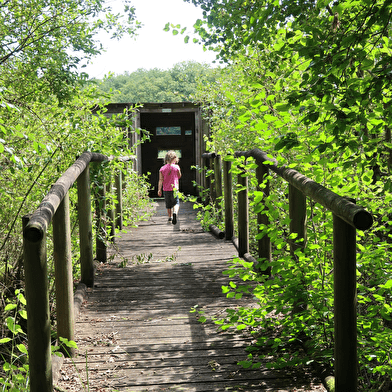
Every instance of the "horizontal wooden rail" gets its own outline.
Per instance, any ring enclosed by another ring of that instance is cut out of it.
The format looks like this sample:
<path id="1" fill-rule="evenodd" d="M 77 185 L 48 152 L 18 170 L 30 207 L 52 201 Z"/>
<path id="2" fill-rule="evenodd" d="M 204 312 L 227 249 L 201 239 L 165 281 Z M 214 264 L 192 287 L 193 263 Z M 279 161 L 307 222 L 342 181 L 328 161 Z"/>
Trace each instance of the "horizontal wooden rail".
<path id="1" fill-rule="evenodd" d="M 239 151 L 234 154 L 235 157 L 253 158 L 259 164 L 256 170 L 257 184 L 265 183 L 263 188 L 259 188 L 268 197 L 270 190 L 270 186 L 268 178 L 270 169 L 289 183 L 289 203 L 290 233 L 297 233 L 297 239 L 302 239 L 302 243 L 293 241 L 290 245 L 292 255 L 297 250 L 305 247 L 307 239 L 306 228 L 306 197 L 320 204 L 333 213 L 334 299 L 335 365 L 335 392 L 355 392 L 357 388 L 357 336 L 356 295 L 356 229 L 363 230 L 369 229 L 373 223 L 372 214 L 348 198 L 342 197 L 293 169 L 283 166 L 278 166 L 277 160 L 271 157 L 265 152 L 257 148 L 247 151 Z M 249 261 L 253 261 L 257 269 L 257 260 L 249 254 L 248 182 L 247 178 L 248 174 L 241 171 L 238 175 L 238 240 L 233 238 L 233 206 L 231 164 L 230 160 L 224 160 L 223 168 L 224 190 L 225 223 L 229 232 L 225 239 L 235 241 L 239 256 Z M 265 235 L 259 242 L 259 260 L 271 261 L 271 246 L 269 236 Z M 259 226 L 270 225 L 267 214 L 262 210 L 257 216 Z M 206 153 L 201 157 L 218 162 L 216 153 Z M 220 178 L 216 173 L 218 168 L 214 166 L 215 178 Z M 222 187 L 215 182 L 214 187 Z"/>
<path id="2" fill-rule="evenodd" d="M 204 153 L 200 156 L 202 156 L 202 158 L 207 159 L 213 159 L 218 155 L 215 153 Z"/>
<path id="3" fill-rule="evenodd" d="M 30 392 L 49 392 L 53 391 L 51 351 L 51 332 L 49 302 L 46 233 L 49 226 L 53 222 L 53 241 L 55 272 L 57 327 L 57 336 L 73 341 L 74 336 L 74 312 L 70 218 L 68 193 L 73 184 L 77 181 L 78 199 L 79 236 L 81 273 L 81 282 L 87 286 L 92 287 L 94 283 L 94 276 L 91 203 L 89 163 L 113 160 L 125 161 L 132 160 L 132 157 L 117 158 L 89 152 L 84 152 L 63 174 L 51 188 L 38 207 L 32 214 L 23 217 L 23 238 L 26 305 L 28 318 L 27 325 L 30 381 Z M 101 243 L 97 243 L 97 260 L 106 262 L 106 246 L 102 250 Z M 121 201 L 122 186 L 117 188 L 117 199 Z M 122 215 L 122 210 L 117 209 L 117 216 L 112 219 L 121 220 L 118 215 Z M 103 214 L 99 210 L 96 216 L 104 222 Z M 120 169 L 117 176 L 121 184 L 122 173 Z M 97 232 L 104 223 L 97 222 Z M 72 355 L 72 349 L 65 347 L 68 354 Z M 105 197 L 103 192 L 99 197 Z M 113 211 L 115 207 L 109 207 Z M 101 187 L 105 186 L 104 182 Z"/>
<path id="4" fill-rule="evenodd" d="M 268 168 L 277 174 L 314 201 L 322 205 L 349 224 L 359 230 L 367 230 L 373 225 L 373 218 L 371 214 L 362 207 L 355 204 L 346 198 L 340 196 L 305 176 L 301 174 L 296 170 L 285 167 L 278 167 L 275 159 L 271 158 L 264 152 L 258 149 L 254 149 L 246 152 L 235 152 L 236 157 L 242 156 L 246 158 L 252 157 L 261 163 L 268 164 Z"/>
<path id="5" fill-rule="evenodd" d="M 75 162 L 56 182 L 52 187 L 48 194 L 44 198 L 34 213 L 32 214 L 28 223 L 24 230 L 24 237 L 30 241 L 35 242 L 41 240 L 46 232 L 50 222 L 52 221 L 53 216 L 65 195 L 81 174 L 86 168 L 89 163 L 93 161 L 101 161 L 108 160 L 108 157 L 98 154 L 94 154 L 89 152 L 85 152 Z M 94 157 L 97 160 L 93 160 Z"/>
<path id="6" fill-rule="evenodd" d="M 49 225 L 53 217 L 53 216 L 65 195 L 81 174 L 90 162 L 101 162 L 115 159 L 112 157 L 108 157 L 102 154 L 96 153 L 86 152 L 81 155 L 71 167 L 65 171 L 61 177 L 56 182 L 48 193 L 44 198 L 36 210 L 31 216 L 29 222 L 24 230 L 24 237 L 33 242 L 41 240 Z M 122 157 L 118 159 L 123 162 L 126 162 L 132 159 L 132 157 Z"/>

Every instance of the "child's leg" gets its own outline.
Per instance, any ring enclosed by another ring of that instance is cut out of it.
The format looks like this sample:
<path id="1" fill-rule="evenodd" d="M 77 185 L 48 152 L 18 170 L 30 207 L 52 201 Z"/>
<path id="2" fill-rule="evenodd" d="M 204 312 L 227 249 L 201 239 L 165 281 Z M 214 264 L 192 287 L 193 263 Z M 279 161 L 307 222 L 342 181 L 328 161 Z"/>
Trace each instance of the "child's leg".
<path id="1" fill-rule="evenodd" d="M 164 191 L 163 190 L 163 194 L 165 199 L 165 203 L 169 220 L 173 219 L 172 218 L 172 208 L 170 207 L 171 203 L 171 197 L 170 192 Z"/>
<path id="2" fill-rule="evenodd" d="M 179 200 L 177 197 L 177 203 L 173 208 L 173 219 L 172 223 L 175 224 L 177 223 L 177 216 L 179 208 Z"/>

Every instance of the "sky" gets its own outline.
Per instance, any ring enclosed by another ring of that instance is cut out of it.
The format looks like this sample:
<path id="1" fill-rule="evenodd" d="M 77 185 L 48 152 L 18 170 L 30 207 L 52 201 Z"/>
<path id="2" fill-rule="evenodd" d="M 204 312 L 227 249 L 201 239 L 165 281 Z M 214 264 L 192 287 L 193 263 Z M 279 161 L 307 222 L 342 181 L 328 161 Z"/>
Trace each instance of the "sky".
<path id="1" fill-rule="evenodd" d="M 88 73 L 91 78 L 101 79 L 110 72 L 117 74 L 131 73 L 140 68 L 148 69 L 157 68 L 165 70 L 172 68 L 175 64 L 185 61 L 195 61 L 212 65 L 216 55 L 211 51 L 203 51 L 202 45 L 194 44 L 190 38 L 188 45 L 184 43 L 184 38 L 187 34 L 192 37 L 193 25 L 198 18 L 202 19 L 202 10 L 182 0 L 131 0 L 132 5 L 136 8 L 136 17 L 144 26 L 140 29 L 136 38 L 123 38 L 119 41 L 110 39 L 103 35 L 99 39 L 107 51 L 95 58 L 83 71 Z M 162 31 L 168 22 L 175 24 L 181 24 L 181 27 L 187 27 L 186 34 L 173 36 L 172 32 Z M 116 0 L 112 0 L 111 4 L 120 2 Z"/>

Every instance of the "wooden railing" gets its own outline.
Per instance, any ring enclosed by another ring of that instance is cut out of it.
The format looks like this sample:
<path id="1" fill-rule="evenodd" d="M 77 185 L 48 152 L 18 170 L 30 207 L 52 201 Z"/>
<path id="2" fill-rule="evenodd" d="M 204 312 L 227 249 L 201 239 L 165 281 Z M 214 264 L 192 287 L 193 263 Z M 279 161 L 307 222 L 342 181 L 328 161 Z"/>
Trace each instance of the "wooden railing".
<path id="1" fill-rule="evenodd" d="M 322 205 L 333 214 L 334 297 L 335 385 L 336 392 L 353 392 L 357 390 L 357 321 L 356 298 L 356 230 L 367 230 L 372 226 L 373 220 L 372 215 L 362 207 L 357 205 L 351 200 L 340 196 L 321 185 L 292 169 L 278 166 L 276 160 L 268 157 L 266 153 L 258 149 L 235 153 L 236 157 L 254 158 L 258 166 L 256 170 L 257 184 L 266 184 L 263 190 L 266 197 L 270 193 L 268 177 L 270 169 L 289 183 L 289 202 L 290 233 L 297 233 L 297 239 L 302 239 L 301 247 L 305 246 L 307 237 L 306 230 L 306 197 Z M 223 159 L 223 168 L 221 156 L 211 153 L 205 153 L 202 157 L 209 160 L 211 170 L 214 175 L 214 180 L 206 182 L 211 186 L 210 192 L 217 201 L 222 194 L 221 173 L 223 169 L 224 187 L 224 203 L 225 239 L 233 241 L 237 248 L 240 257 L 253 262 L 257 265 L 257 260 L 249 252 L 248 176 L 243 173 L 239 173 L 237 181 L 239 186 L 238 196 L 238 241 L 234 237 L 233 197 L 231 166 L 231 161 Z M 265 235 L 258 242 L 258 258 L 271 261 L 271 246 L 269 236 Z M 257 218 L 259 225 L 269 225 L 266 209 L 262 209 Z M 290 244 L 293 253 L 299 245 L 294 242 Z"/>
<path id="2" fill-rule="evenodd" d="M 74 340 L 74 322 L 75 316 L 72 269 L 70 213 L 70 205 L 68 192 L 72 185 L 77 182 L 78 201 L 77 207 L 79 226 L 79 234 L 81 277 L 80 289 L 94 286 L 93 230 L 92 223 L 90 179 L 89 162 L 95 162 L 99 163 L 113 159 L 101 154 L 84 152 L 75 162 L 57 181 L 42 201 L 34 214 L 23 216 L 23 236 L 26 304 L 28 317 L 27 321 L 30 386 L 31 392 L 48 392 L 53 390 L 52 373 L 51 342 L 51 328 L 49 306 L 48 273 L 47 260 L 47 228 L 53 223 L 53 255 L 55 267 L 55 281 L 57 332 L 57 336 L 70 340 Z M 116 224 L 121 230 L 122 226 L 122 171 L 118 170 L 115 180 L 117 199 L 116 207 L 110 206 L 105 206 L 105 183 L 100 184 L 99 190 L 101 205 L 96 214 L 98 218 L 97 226 L 96 260 L 106 262 L 106 241 L 102 240 L 102 231 L 106 229 L 102 212 L 107 208 L 113 231 Z M 68 347 L 67 351 L 72 355 L 72 349 Z"/>

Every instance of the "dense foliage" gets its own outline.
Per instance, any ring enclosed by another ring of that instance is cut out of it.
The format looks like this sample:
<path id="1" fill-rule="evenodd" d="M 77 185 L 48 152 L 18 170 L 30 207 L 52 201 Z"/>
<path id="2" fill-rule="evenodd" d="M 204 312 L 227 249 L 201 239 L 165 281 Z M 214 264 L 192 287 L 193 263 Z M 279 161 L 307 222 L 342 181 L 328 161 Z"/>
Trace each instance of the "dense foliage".
<path id="1" fill-rule="evenodd" d="M 208 106 L 213 132 L 208 144 L 210 150 L 225 156 L 233 152 L 257 147 L 339 194 L 350 197 L 373 213 L 376 222 L 368 233 L 358 231 L 357 275 L 358 279 L 358 336 L 360 389 L 364 391 L 389 390 L 392 376 L 391 349 L 391 299 L 392 273 L 390 256 L 391 228 L 391 101 L 390 77 L 392 64 L 391 26 L 392 6 L 390 1 L 373 0 L 359 1 L 330 1 L 191 0 L 204 9 L 204 20 L 197 23 L 196 32 L 204 45 L 214 49 L 228 65 L 218 82 L 203 89 L 198 98 Z M 289 236 L 286 200 L 287 186 L 271 176 L 273 190 L 267 201 L 252 181 L 253 205 L 255 211 L 261 208 L 260 201 L 265 199 L 272 227 L 262 227 L 261 236 L 269 235 L 273 243 L 272 278 L 255 275 L 253 265 L 236 259 L 228 274 L 240 274 L 244 279 L 259 282 L 254 289 L 249 288 L 258 300 L 259 308 L 231 312 L 220 322 L 223 328 L 251 329 L 258 347 L 268 346 L 277 356 L 275 366 L 298 365 L 316 360 L 333 365 L 333 302 L 332 223 L 331 216 L 319 206 L 312 203 L 308 204 L 308 239 L 306 249 L 293 255 L 288 252 Z M 246 289 L 233 285 L 224 289 L 230 296 L 239 295 Z M 245 366 L 257 366 L 257 351 L 253 351 Z M 302 312 L 291 314 L 294 305 L 301 302 L 307 304 Z M 253 241 L 257 240 L 257 224 L 253 218 Z M 292 348 L 306 341 L 305 351 Z M 255 171 L 252 162 L 248 162 L 249 176 Z M 269 330 L 275 331 L 275 338 L 270 338 Z M 268 267 L 260 260 L 263 269 Z"/>
<path id="2" fill-rule="evenodd" d="M 0 172 L 0 265 L 2 309 L 1 356 L 10 348 L 12 361 L 2 369 L 6 372 L 27 372 L 21 358 L 27 353 L 23 342 L 10 339 L 24 334 L 24 299 L 22 291 L 21 217 L 35 208 L 55 180 L 83 150 L 97 151 L 109 155 L 129 154 L 119 123 L 105 117 L 99 107 L 107 102 L 110 90 L 116 93 L 112 101 L 125 102 L 190 100 L 196 84 L 201 86 L 196 99 L 206 106 L 213 130 L 207 145 L 210 150 L 226 156 L 235 151 L 258 147 L 342 196 L 349 196 L 374 214 L 375 224 L 368 232 L 358 231 L 357 275 L 358 279 L 358 335 L 360 387 L 362 391 L 390 390 L 392 375 L 390 354 L 392 343 L 392 310 L 391 306 L 392 270 L 390 261 L 392 180 L 391 99 L 391 30 L 392 2 L 379 0 L 343 1 L 239 0 L 191 0 L 204 9 L 204 20 L 197 21 L 195 34 L 205 46 L 213 49 L 227 66 L 217 80 L 208 66 L 191 63 L 177 65 L 170 71 L 152 70 L 117 76 L 104 82 L 102 92 L 76 69 L 102 49 L 94 37 L 101 28 L 117 36 L 127 33 L 134 34 L 137 27 L 133 8 L 126 2 L 124 15 L 113 15 L 101 1 L 9 0 L 0 4 Z M 286 185 L 271 175 L 272 194 L 266 199 L 252 179 L 251 184 L 253 214 L 264 207 L 274 227 L 262 227 L 259 235 L 255 217 L 251 217 L 253 250 L 258 236 L 269 235 L 273 244 L 273 260 L 271 265 L 260 259 L 260 269 L 271 267 L 271 277 L 256 275 L 254 265 L 236 258 L 227 273 L 232 276 L 240 275 L 245 282 L 243 286 L 230 285 L 223 288 L 228 296 L 240 296 L 249 291 L 257 298 L 259 307 L 229 310 L 226 317 L 216 321 L 224 328 L 247 329 L 254 337 L 255 345 L 243 365 L 257 367 L 261 355 L 274 353 L 276 359 L 270 366 L 297 366 L 315 361 L 333 365 L 333 304 L 332 223 L 330 215 L 318 205 L 309 202 L 307 246 L 291 255 L 287 245 L 293 240 L 288 229 Z M 135 203 L 147 193 L 142 182 L 138 191 L 128 190 L 127 194 Z M 254 162 L 242 162 L 250 176 L 255 172 Z M 292 313 L 293 306 L 304 303 L 299 312 Z M 95 117 L 90 114 L 93 107 L 97 109 Z"/>
<path id="3" fill-rule="evenodd" d="M 101 45 L 96 39 L 97 32 L 103 29 L 117 37 L 127 34 L 135 34 L 138 24 L 135 19 L 134 9 L 125 2 L 124 14 L 114 16 L 101 0 L 84 1 L 30 0 L 23 1 L 10 0 L 0 3 L 0 173 L 0 266 L 1 318 L 0 355 L 2 366 L 0 377 L 2 386 L 7 390 L 22 390 L 22 382 L 28 382 L 24 375 L 26 367 L 20 365 L 27 351 L 24 345 L 25 331 L 23 285 L 23 263 L 21 229 L 23 215 L 34 211 L 57 178 L 74 162 L 76 156 L 87 150 L 115 156 L 132 154 L 128 150 L 123 128 L 103 114 L 107 98 L 92 85 L 86 85 L 87 76 L 77 70 L 91 57 L 101 51 Z M 127 192 L 127 201 L 136 203 L 147 194 L 142 179 L 139 190 Z M 78 259 L 76 251 L 77 229 L 73 220 L 72 224 L 75 243 L 75 279 L 77 279 Z M 75 192 L 71 190 L 71 204 L 75 204 Z M 52 267 L 50 267 L 50 286 L 52 290 Z M 4 371 L 12 376 L 1 377 Z M 3 367 L 3 360 L 10 360 Z M 92 107 L 96 114 L 92 115 Z"/>
<path id="4" fill-rule="evenodd" d="M 213 83 L 217 71 L 206 64 L 190 61 L 176 64 L 171 69 L 165 70 L 155 68 L 147 70 L 145 69 L 140 69 L 134 72 L 116 76 L 112 75 L 99 84 L 99 88 L 106 93 L 112 92 L 112 101 L 118 103 L 173 102 L 192 101 L 199 85 L 206 83 Z"/>

